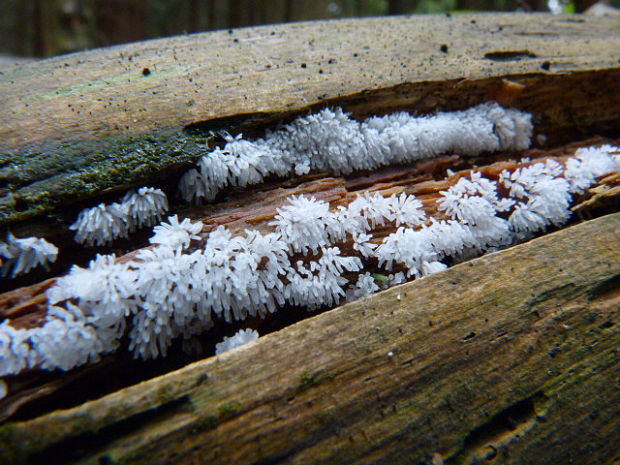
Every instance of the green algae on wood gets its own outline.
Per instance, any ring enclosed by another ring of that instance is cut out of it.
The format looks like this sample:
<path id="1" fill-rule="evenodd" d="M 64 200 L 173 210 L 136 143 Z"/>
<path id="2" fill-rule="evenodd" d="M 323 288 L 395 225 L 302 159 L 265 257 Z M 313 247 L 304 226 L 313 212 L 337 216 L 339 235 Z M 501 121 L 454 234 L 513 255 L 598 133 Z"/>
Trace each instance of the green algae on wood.
<path id="1" fill-rule="evenodd" d="M 28 152 L 14 155 L 7 155 L 6 163 L 0 167 L 0 182 L 3 186 L 4 195 L 0 196 L 0 226 L 26 220 L 45 213 L 62 213 L 73 204 L 103 193 L 151 183 L 161 182 L 172 173 L 181 172 L 191 166 L 208 148 L 209 137 L 179 133 L 160 133 L 144 137 L 126 137 L 122 140 L 113 137 L 96 142 L 70 143 L 60 146 L 45 154 Z"/>

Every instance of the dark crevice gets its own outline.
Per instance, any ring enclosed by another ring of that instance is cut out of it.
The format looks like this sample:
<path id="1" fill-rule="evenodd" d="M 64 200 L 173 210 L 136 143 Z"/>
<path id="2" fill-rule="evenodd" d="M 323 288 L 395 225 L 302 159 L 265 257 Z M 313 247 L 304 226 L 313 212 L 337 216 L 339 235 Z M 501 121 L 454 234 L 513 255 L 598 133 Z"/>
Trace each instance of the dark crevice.
<path id="1" fill-rule="evenodd" d="M 184 128 L 185 133 L 194 136 L 206 136 L 212 133 L 216 133 L 224 131 L 231 133 L 233 135 L 243 130 L 244 134 L 248 131 L 253 132 L 252 129 L 264 128 L 267 122 L 274 120 L 274 116 L 264 113 L 248 113 L 246 114 L 240 114 L 229 116 L 193 123 Z M 283 117 L 280 113 L 278 117 Z"/>
<path id="2" fill-rule="evenodd" d="M 183 397 L 171 401 L 159 407 L 133 415 L 123 420 L 106 426 L 98 430 L 93 430 L 52 445 L 32 456 L 28 462 L 33 465 L 56 463 L 70 463 L 91 454 L 95 450 L 100 450 L 108 444 L 139 430 L 147 425 L 160 423 L 184 410 L 189 408 L 189 397 Z"/>
<path id="3" fill-rule="evenodd" d="M 507 443 L 510 439 L 528 430 L 538 421 L 545 421 L 544 417 L 538 415 L 537 410 L 540 410 L 541 404 L 546 404 L 548 399 L 541 390 L 532 396 L 514 403 L 494 416 L 489 420 L 471 431 L 466 437 L 460 450 L 446 461 L 446 465 L 457 465 L 475 463 L 480 463 L 480 460 L 492 460 L 497 454 L 498 447 Z"/>
<path id="4" fill-rule="evenodd" d="M 537 58 L 537 55 L 527 50 L 523 50 L 519 51 L 498 51 L 485 53 L 484 58 L 489 60 L 501 62 L 510 61 L 517 61 L 525 59 Z"/>
<path id="5" fill-rule="evenodd" d="M 576 294 L 580 292 L 580 288 L 574 283 L 568 283 L 554 287 L 546 291 L 535 294 L 524 304 L 530 308 L 533 308 L 539 304 L 553 300 L 560 300 L 562 301 L 569 300 Z"/>
<path id="6" fill-rule="evenodd" d="M 586 20 L 582 18 L 579 18 L 571 17 L 569 18 L 565 18 L 559 19 L 559 22 L 570 23 L 584 23 Z"/>
<path id="7" fill-rule="evenodd" d="M 587 294 L 589 300 L 593 300 L 600 299 L 605 297 L 609 294 L 620 289 L 620 273 L 599 283 L 588 291 Z"/>

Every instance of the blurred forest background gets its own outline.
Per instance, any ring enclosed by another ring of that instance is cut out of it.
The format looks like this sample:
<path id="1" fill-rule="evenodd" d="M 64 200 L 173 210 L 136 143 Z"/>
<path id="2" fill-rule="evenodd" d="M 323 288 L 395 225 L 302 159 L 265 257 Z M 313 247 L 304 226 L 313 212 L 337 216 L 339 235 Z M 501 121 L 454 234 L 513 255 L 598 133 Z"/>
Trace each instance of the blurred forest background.
<path id="1" fill-rule="evenodd" d="M 571 13 L 584 11 L 592 6 L 597 0 L 313 0 L 65 0 L 0 0 L 0 55 L 27 57 L 44 57 L 97 47 L 180 34 L 255 25 L 307 20 L 379 15 L 487 11 L 551 11 L 555 13 Z M 620 0 L 606 0 L 605 2 L 620 8 Z"/>

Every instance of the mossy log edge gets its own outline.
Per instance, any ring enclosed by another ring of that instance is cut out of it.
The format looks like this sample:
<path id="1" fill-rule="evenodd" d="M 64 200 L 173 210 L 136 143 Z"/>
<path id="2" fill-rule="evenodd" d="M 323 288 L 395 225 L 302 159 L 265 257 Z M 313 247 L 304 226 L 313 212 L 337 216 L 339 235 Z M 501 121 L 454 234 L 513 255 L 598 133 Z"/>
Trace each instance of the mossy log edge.
<path id="1" fill-rule="evenodd" d="M 224 464 L 346 464 L 476 463 L 487 458 L 497 464 L 611 463 L 618 457 L 620 440 L 620 369 L 618 349 L 620 345 L 620 250 L 618 243 L 620 212 L 562 230 L 518 246 L 454 266 L 444 272 L 408 283 L 306 320 L 237 349 L 65 411 L 57 411 L 29 421 L 5 424 L 0 429 L 0 462 L 5 463 Z"/>

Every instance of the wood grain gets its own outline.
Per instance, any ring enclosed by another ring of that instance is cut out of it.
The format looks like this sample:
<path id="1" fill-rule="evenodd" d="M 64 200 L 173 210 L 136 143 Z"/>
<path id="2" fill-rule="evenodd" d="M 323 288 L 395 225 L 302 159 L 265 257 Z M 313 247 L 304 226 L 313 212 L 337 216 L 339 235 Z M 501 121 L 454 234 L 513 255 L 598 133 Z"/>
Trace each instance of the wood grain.
<path id="1" fill-rule="evenodd" d="M 513 74 L 560 74 L 572 71 L 618 67 L 617 49 L 620 45 L 618 19 L 538 15 L 503 14 L 375 18 L 279 25 L 189 35 L 101 49 L 49 59 L 10 70 L 3 75 L 0 89 L 5 97 L 0 121 L 2 149 L 82 137 L 94 139 L 113 134 L 138 134 L 164 128 L 177 129 L 193 123 L 243 114 L 265 114 L 302 109 L 320 101 L 420 81 L 474 80 Z M 541 67 L 548 60 L 549 70 Z M 445 44 L 448 52 L 440 51 Z"/>
<path id="2" fill-rule="evenodd" d="M 618 459 L 620 422 L 618 413 L 620 368 L 618 363 L 620 250 L 618 246 L 619 213 L 593 220 L 392 289 L 301 322 L 234 351 L 190 365 L 182 369 L 69 410 L 59 411 L 28 421 L 0 426 L 0 459 L 7 463 L 103 463 L 334 464 L 393 464 L 430 463 L 434 455 L 448 464 L 481 463 L 507 464 L 612 463 Z"/>

